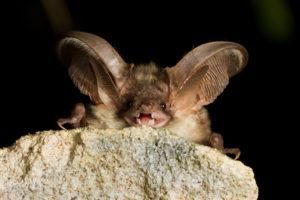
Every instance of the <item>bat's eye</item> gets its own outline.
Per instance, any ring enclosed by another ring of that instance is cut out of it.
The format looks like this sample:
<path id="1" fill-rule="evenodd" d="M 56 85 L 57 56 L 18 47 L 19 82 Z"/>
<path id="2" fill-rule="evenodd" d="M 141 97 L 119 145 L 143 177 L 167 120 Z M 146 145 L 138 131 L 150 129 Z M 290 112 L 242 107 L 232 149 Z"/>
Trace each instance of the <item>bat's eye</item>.
<path id="1" fill-rule="evenodd" d="M 128 107 L 132 107 L 133 106 L 133 102 L 134 101 L 130 100 L 126 102 L 128 103 L 126 104 Z"/>
<path id="2" fill-rule="evenodd" d="M 166 104 L 165 103 L 161 103 L 160 105 L 161 109 L 165 110 L 166 108 Z"/>

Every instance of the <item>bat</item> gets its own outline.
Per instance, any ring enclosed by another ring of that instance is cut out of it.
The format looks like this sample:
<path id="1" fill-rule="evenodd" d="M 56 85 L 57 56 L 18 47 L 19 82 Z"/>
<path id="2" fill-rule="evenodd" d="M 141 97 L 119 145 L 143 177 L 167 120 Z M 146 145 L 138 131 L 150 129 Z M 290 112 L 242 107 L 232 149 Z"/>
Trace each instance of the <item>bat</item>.
<path id="1" fill-rule="evenodd" d="M 213 102 L 229 83 L 229 78 L 240 72 L 245 66 L 248 60 L 247 50 L 239 44 L 225 41 L 210 42 L 196 47 L 184 56 L 175 66 L 162 68 L 153 63 L 137 65 L 126 63 L 112 46 L 104 39 L 93 34 L 82 32 L 70 32 L 59 41 L 58 48 L 58 55 L 63 65 L 67 67 L 70 78 L 82 93 L 89 96 L 91 104 L 86 106 L 81 103 L 77 103 L 69 118 L 61 118 L 57 122 L 62 129 L 67 124 L 73 128 L 88 126 L 104 129 L 109 128 L 121 129 L 130 126 L 139 126 L 143 125 L 155 128 L 163 127 L 180 136 L 197 143 L 211 146 L 225 153 L 234 154 L 238 157 L 240 153 L 239 148 L 224 148 L 223 138 L 220 134 L 212 132 L 208 113 L 205 106 Z"/>

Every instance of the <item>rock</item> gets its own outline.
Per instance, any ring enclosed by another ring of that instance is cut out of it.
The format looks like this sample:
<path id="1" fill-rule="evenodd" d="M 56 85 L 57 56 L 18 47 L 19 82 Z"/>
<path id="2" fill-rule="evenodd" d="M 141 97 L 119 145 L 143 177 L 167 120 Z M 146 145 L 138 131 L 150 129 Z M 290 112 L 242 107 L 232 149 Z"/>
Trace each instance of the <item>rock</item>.
<path id="1" fill-rule="evenodd" d="M 45 131 L 23 137 L 16 142 L 12 147 L 0 149 L 0 199 L 9 199 L 13 200 L 24 199 L 61 199 L 65 200 L 86 199 L 203 199 L 258 199 L 258 190 L 252 169 L 244 165 L 239 161 L 234 160 L 209 147 L 192 143 L 171 134 L 165 129 L 158 130 L 144 127 L 136 128 L 132 127 L 121 130 L 101 130 L 89 128 L 85 128 L 63 131 Z"/>

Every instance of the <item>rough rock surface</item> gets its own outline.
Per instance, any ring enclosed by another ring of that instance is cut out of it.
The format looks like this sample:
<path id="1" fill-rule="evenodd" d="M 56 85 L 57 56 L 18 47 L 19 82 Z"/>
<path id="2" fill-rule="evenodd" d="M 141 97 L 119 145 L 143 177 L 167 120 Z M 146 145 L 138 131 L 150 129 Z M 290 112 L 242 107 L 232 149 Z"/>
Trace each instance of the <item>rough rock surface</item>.
<path id="1" fill-rule="evenodd" d="M 170 134 L 165 130 L 155 130 L 150 128 L 142 127 L 140 128 L 127 128 L 120 131 L 114 130 L 100 130 L 87 128 L 64 131 L 46 131 L 23 137 L 17 141 L 15 145 L 0 150 L 0 199 L 9 199 L 13 200 L 24 199 L 61 199 L 66 200 L 87 199 L 208 199 L 257 199 L 258 191 L 252 170 L 244 165 L 239 161 L 235 161 L 213 149 L 208 147 L 191 143 Z"/>

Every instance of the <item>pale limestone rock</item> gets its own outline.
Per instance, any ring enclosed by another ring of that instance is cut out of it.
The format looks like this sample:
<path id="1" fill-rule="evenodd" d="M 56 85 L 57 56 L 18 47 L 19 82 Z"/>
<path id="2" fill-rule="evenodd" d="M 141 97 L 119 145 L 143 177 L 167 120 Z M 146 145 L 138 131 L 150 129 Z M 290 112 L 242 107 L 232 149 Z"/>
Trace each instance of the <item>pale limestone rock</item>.
<path id="1" fill-rule="evenodd" d="M 23 137 L 17 141 L 13 147 L 0 149 L 0 199 L 16 200 L 21 199 L 60 199 L 64 200 L 87 199 L 188 199 L 217 199 L 257 199 L 258 191 L 252 170 L 241 163 L 230 158 L 209 147 L 190 143 L 181 138 L 171 135 L 165 130 L 155 130 L 151 128 L 141 127 L 139 128 L 128 128 L 121 130 L 102 130 L 86 128 L 64 131 L 47 131 Z"/>

